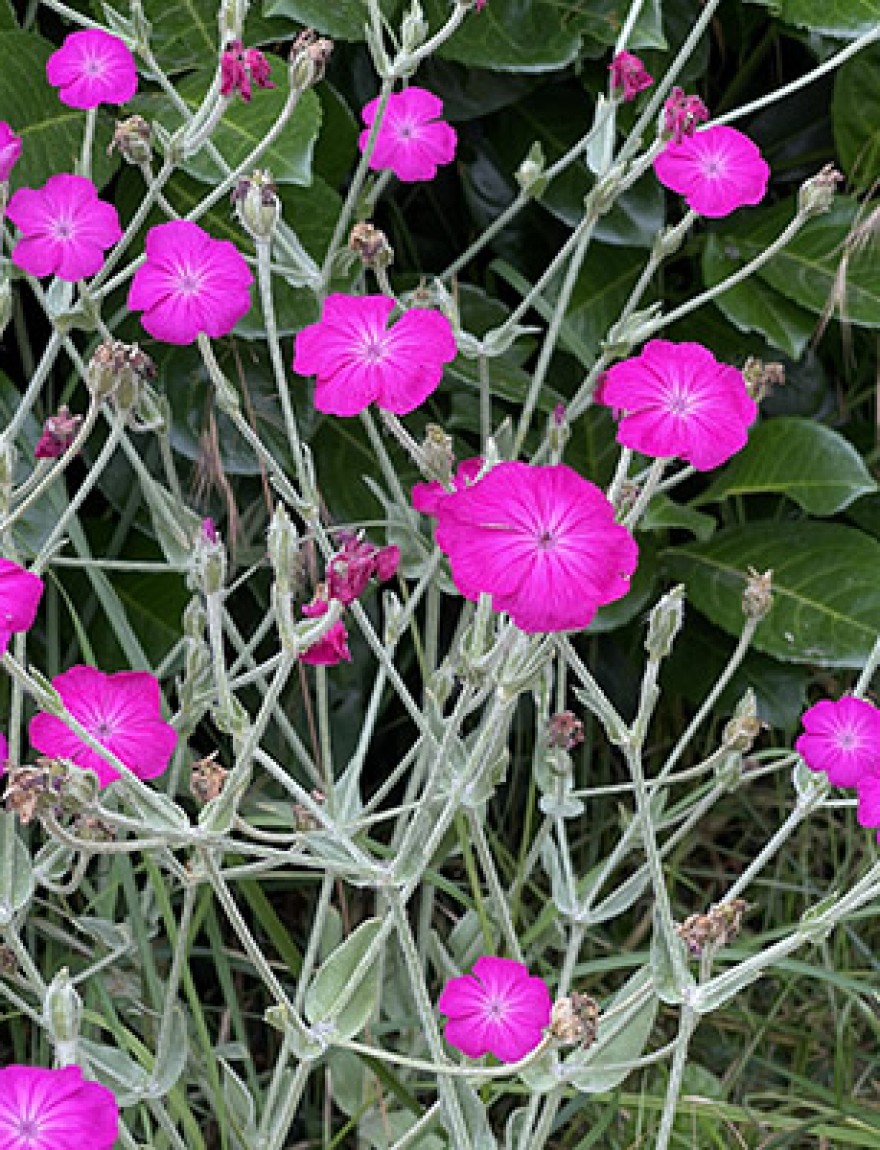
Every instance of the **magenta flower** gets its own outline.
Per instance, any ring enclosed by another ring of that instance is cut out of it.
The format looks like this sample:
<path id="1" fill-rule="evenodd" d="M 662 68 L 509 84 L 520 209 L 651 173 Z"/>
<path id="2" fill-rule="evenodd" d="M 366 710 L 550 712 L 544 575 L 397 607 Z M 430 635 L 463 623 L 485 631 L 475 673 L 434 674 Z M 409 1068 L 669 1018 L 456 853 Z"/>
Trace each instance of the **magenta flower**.
<path id="1" fill-rule="evenodd" d="M 36 278 L 56 274 L 60 279 L 72 282 L 94 275 L 103 265 L 105 251 L 123 237 L 115 207 L 99 199 L 95 185 L 85 177 L 69 174 L 58 174 L 51 177 L 41 189 L 21 188 L 12 195 L 7 208 L 7 216 L 19 229 L 23 236 L 13 248 L 12 262 Z"/>
<path id="2" fill-rule="evenodd" d="M 244 49 L 240 39 L 228 43 L 221 56 L 221 95 L 229 97 L 238 92 L 245 103 L 250 101 L 252 94 L 251 82 L 262 88 L 274 88 L 275 84 L 270 79 L 270 66 L 264 55 L 255 48 Z"/>
<path id="3" fill-rule="evenodd" d="M 19 1065 L 11 1065 L 0 1069 L 0 1149 L 10 1150 L 112 1150 L 118 1134 L 118 1107 L 112 1091 L 98 1083 L 84 1080 L 79 1066 L 50 1069 Z"/>
<path id="4" fill-rule="evenodd" d="M 157 339 L 174 344 L 191 344 L 202 331 L 213 339 L 229 333 L 251 307 L 250 286 L 254 277 L 233 242 L 216 240 L 194 223 L 182 219 L 151 227 L 146 238 L 146 262 L 137 269 L 132 281 L 127 302 L 129 309 L 143 311 L 142 324 L 146 331 Z"/>
<path id="5" fill-rule="evenodd" d="M 470 487 L 443 497 L 437 508 L 436 542 L 449 556 L 454 584 L 464 596 L 475 601 L 481 592 L 491 593 L 494 610 L 508 612 L 518 628 L 530 633 L 578 630 L 588 626 L 599 606 L 625 596 L 637 561 L 637 545 L 628 531 L 614 522 L 614 509 L 601 491 L 565 465 L 533 466 L 518 462 L 503 462 Z"/>
<path id="6" fill-rule="evenodd" d="M 437 310 L 415 308 L 407 311 L 388 329 L 387 322 L 396 301 L 384 295 L 357 297 L 335 294 L 326 298 L 320 321 L 303 329 L 296 336 L 293 370 L 302 375 L 317 375 L 314 405 L 322 412 L 343 416 L 355 415 L 375 401 L 380 408 L 401 415 L 416 409 L 436 388 L 442 376 L 443 364 L 455 358 L 456 345 L 449 320 Z"/>
<path id="7" fill-rule="evenodd" d="M 550 1023 L 552 1004 L 549 990 L 541 978 L 530 976 L 525 965 L 512 960 L 483 955 L 473 965 L 473 974 L 451 979 L 445 986 L 438 1001 L 438 1010 L 449 1017 L 444 1032 L 447 1042 L 472 1059 L 490 1053 L 503 1062 L 516 1062 L 523 1058 L 541 1042 L 544 1028 Z"/>
<path id="8" fill-rule="evenodd" d="M 808 709 L 801 718 L 804 732 L 795 742 L 795 749 L 810 769 L 817 772 L 825 772 L 831 785 L 843 787 L 860 787 L 865 778 L 876 774 L 880 777 L 880 711 L 867 701 L 849 696 L 845 696 L 836 701 L 823 700 Z"/>
<path id="9" fill-rule="evenodd" d="M 450 163 L 455 155 L 457 139 L 455 130 L 444 121 L 438 119 L 443 109 L 442 100 L 424 89 L 412 86 L 389 97 L 369 163 L 371 170 L 391 170 L 401 182 L 429 181 L 435 177 L 438 166 Z M 360 134 L 359 147 L 364 152 L 380 101 L 377 97 L 365 105 L 361 114 L 367 129 Z"/>
<path id="10" fill-rule="evenodd" d="M 681 87 L 675 86 L 664 105 L 664 131 L 674 144 L 679 144 L 683 138 L 693 135 L 699 123 L 707 121 L 709 117 L 709 112 L 702 100 L 696 96 L 687 96 Z"/>
<path id="11" fill-rule="evenodd" d="M 418 483 L 413 486 L 411 494 L 413 508 L 426 515 L 436 516 L 440 502 L 451 493 L 438 481 Z M 480 456 L 460 462 L 452 482 L 454 492 L 462 490 L 473 484 L 485 461 Z"/>
<path id="12" fill-rule="evenodd" d="M 655 174 L 664 186 L 684 196 L 688 206 L 695 212 L 710 219 L 724 217 L 742 206 L 759 204 L 766 192 L 770 170 L 756 145 L 746 136 L 732 128 L 717 125 L 678 142 L 670 141 L 654 162 Z"/>
<path id="13" fill-rule="evenodd" d="M 37 576 L 12 561 L 0 558 L 0 657 L 4 654 L 8 646 L 12 634 L 27 631 L 33 624 L 44 587 L 43 581 Z"/>
<path id="14" fill-rule="evenodd" d="M 120 39 L 100 29 L 90 28 L 71 33 L 65 39 L 61 48 L 54 52 L 47 61 L 46 72 L 49 83 L 59 89 L 59 99 L 67 106 L 83 109 L 93 108 L 103 103 L 124 104 L 134 96 L 137 88 L 137 73 L 134 59 L 130 51 Z"/>
<path id="15" fill-rule="evenodd" d="M 334 665 L 342 661 L 351 661 L 351 655 L 348 645 L 348 633 L 342 621 L 338 620 L 330 628 L 325 635 L 299 656 L 300 662 L 312 665 Z M 324 596 L 327 588 L 322 586 L 311 602 L 302 607 L 302 615 L 313 618 L 325 615 L 328 609 L 328 601 Z"/>
<path id="16" fill-rule="evenodd" d="M 47 418 L 44 423 L 42 431 L 34 452 L 36 459 L 57 459 L 66 452 L 73 443 L 83 421 L 83 417 L 79 415 L 72 415 L 66 405 L 61 405 L 56 414 Z"/>
<path id="17" fill-rule="evenodd" d="M 5 121 L 0 121 L 0 184 L 5 183 L 8 179 L 21 153 L 22 143 L 21 139 Z"/>
<path id="18" fill-rule="evenodd" d="M 400 562 L 400 549 L 393 545 L 379 549 L 369 541 L 350 533 L 344 533 L 342 548 L 327 561 L 326 582 L 329 597 L 338 599 L 346 605 L 358 598 L 366 587 L 371 577 L 375 575 L 379 582 L 384 582 L 393 577 Z"/>
<path id="19" fill-rule="evenodd" d="M 757 416 L 757 406 L 748 394 L 742 374 L 735 368 L 719 363 L 708 349 L 696 343 L 677 344 L 662 340 L 650 341 L 639 356 L 613 365 L 606 373 L 596 395 L 597 401 L 625 411 L 617 432 L 617 442 L 643 454 L 660 458 L 679 457 L 699 470 L 709 470 L 721 465 L 747 443 L 747 429 Z"/>
<path id="20" fill-rule="evenodd" d="M 177 744 L 178 736 L 174 728 L 162 719 L 159 685 L 155 677 L 147 672 L 125 672 L 106 674 L 90 666 L 78 665 L 51 680 L 66 709 L 95 739 L 119 758 L 124 765 L 141 779 L 153 778 L 163 773 Z M 102 788 L 121 776 L 119 772 L 86 744 L 57 717 L 40 712 L 30 721 L 29 738 L 34 747 L 49 757 L 66 759 L 81 767 L 95 770 Z"/>
<path id="21" fill-rule="evenodd" d="M 615 55 L 609 67 L 612 92 L 621 91 L 623 100 L 627 102 L 633 100 L 642 91 L 650 87 L 653 83 L 653 77 L 647 72 L 641 59 L 637 56 L 627 51 L 621 51 Z"/>

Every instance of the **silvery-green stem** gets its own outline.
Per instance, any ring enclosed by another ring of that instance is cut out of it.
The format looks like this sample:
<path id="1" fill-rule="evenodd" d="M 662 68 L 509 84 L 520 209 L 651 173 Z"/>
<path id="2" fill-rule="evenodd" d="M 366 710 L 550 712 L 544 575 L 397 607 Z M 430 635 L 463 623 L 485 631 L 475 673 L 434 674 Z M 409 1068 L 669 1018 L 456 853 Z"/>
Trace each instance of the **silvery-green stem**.
<path id="1" fill-rule="evenodd" d="M 606 494 L 610 503 L 616 508 L 626 481 L 633 456 L 632 448 L 622 447 L 620 451 L 614 476 Z"/>
<path id="2" fill-rule="evenodd" d="M 184 887 L 182 908 L 177 926 L 171 965 L 164 991 L 163 1009 L 156 1044 L 156 1055 L 154 1067 L 154 1074 L 165 1064 L 169 1055 L 169 1044 L 172 1033 L 172 1025 L 179 987 L 185 967 L 193 912 L 199 887 L 194 883 Z"/>
<path id="3" fill-rule="evenodd" d="M 614 48 L 613 56 L 621 52 L 626 48 L 644 4 L 644 0 L 632 0 L 628 13 L 619 33 Z"/>
<path id="4" fill-rule="evenodd" d="M 150 176 L 146 181 L 146 190 L 120 241 L 107 253 L 103 266 L 90 283 L 90 290 L 93 298 L 112 270 L 137 234 L 164 186 L 173 174 L 174 165 L 166 159 L 156 176 L 152 177 L 147 166 L 142 170 L 145 177 Z"/>
<path id="5" fill-rule="evenodd" d="M 499 919 L 507 947 L 512 958 L 521 963 L 525 961 L 510 914 L 505 893 L 500 882 L 492 853 L 489 848 L 484 828 L 476 811 L 469 807 L 467 812 L 468 824 L 477 855 L 492 898 L 492 907 Z"/>
<path id="6" fill-rule="evenodd" d="M 280 1110 L 272 1125 L 272 1129 L 262 1142 L 259 1150 L 280 1150 L 286 1143 L 290 1128 L 294 1120 L 311 1067 L 309 1062 L 302 1061 L 297 1064 L 295 1072 Z"/>
<path id="7" fill-rule="evenodd" d="M 13 444 L 36 402 L 59 353 L 64 338 L 58 330 L 53 328 L 45 349 L 38 365 L 13 415 L 0 435 L 0 444 Z"/>
<path id="8" fill-rule="evenodd" d="M 667 1150 L 671 1136 L 689 1048 L 690 1040 L 698 1021 L 698 1015 L 686 1004 L 681 1007 L 678 1034 L 675 1042 L 673 1059 L 669 1077 L 655 1150 Z"/>
<path id="9" fill-rule="evenodd" d="M 289 447 L 293 456 L 301 486 L 305 477 L 300 437 L 290 395 L 286 372 L 279 341 L 272 286 L 271 263 L 271 246 L 268 240 L 256 240 L 256 248 L 259 291 L 273 372 L 281 403 Z"/>
<path id="10" fill-rule="evenodd" d="M 97 107 L 89 107 L 86 112 L 79 170 L 79 174 L 87 179 L 91 179 L 92 157 L 97 111 Z"/>
<path id="11" fill-rule="evenodd" d="M 647 477 L 640 490 L 635 503 L 623 521 L 623 525 L 630 531 L 634 530 L 639 520 L 647 508 L 657 489 L 669 460 L 665 458 L 657 458 L 652 463 Z"/>

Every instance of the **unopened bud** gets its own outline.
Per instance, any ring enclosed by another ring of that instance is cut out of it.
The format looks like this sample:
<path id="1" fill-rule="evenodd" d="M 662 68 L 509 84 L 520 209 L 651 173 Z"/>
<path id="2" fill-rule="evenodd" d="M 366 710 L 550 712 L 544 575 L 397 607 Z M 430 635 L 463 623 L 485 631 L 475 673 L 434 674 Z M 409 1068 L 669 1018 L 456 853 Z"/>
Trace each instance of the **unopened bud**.
<path id="1" fill-rule="evenodd" d="M 184 635 L 188 639 L 200 642 L 204 639 L 205 630 L 207 625 L 207 616 L 201 601 L 196 598 L 192 598 L 183 612 L 182 618 Z"/>
<path id="2" fill-rule="evenodd" d="M 830 164 L 824 166 L 818 174 L 804 182 L 801 186 L 798 193 L 798 210 L 799 214 L 808 218 L 825 213 L 833 206 L 837 184 L 843 181 L 843 175 Z"/>
<path id="3" fill-rule="evenodd" d="M 320 82 L 325 74 L 326 67 L 333 50 L 333 41 L 317 37 L 313 30 L 305 30 L 297 37 L 292 46 L 290 55 L 291 75 L 291 86 L 302 92 Z"/>
<path id="4" fill-rule="evenodd" d="M 267 534 L 267 551 L 275 576 L 275 581 L 281 594 L 287 595 L 300 592 L 305 582 L 305 572 L 304 559 L 301 551 L 298 533 L 283 504 L 277 504 Z"/>
<path id="5" fill-rule="evenodd" d="M 452 437 L 448 435 L 439 424 L 428 423 L 425 429 L 425 436 L 421 445 L 422 457 L 425 467 L 426 479 L 439 481 L 448 488 L 452 481 L 452 473 L 455 462 Z"/>
<path id="6" fill-rule="evenodd" d="M 281 203 L 277 191 L 277 187 L 268 171 L 256 170 L 249 177 L 239 180 L 232 191 L 231 199 L 236 215 L 242 225 L 255 240 L 268 241 L 272 236 L 281 214 Z"/>
<path id="7" fill-rule="evenodd" d="M 742 754 L 750 750 L 755 739 L 763 727 L 761 720 L 757 716 L 757 710 L 754 690 L 748 689 L 736 708 L 734 715 L 724 728 L 722 738 L 723 745 Z"/>
<path id="8" fill-rule="evenodd" d="M 570 711 L 562 711 L 553 715 L 548 722 L 546 733 L 547 746 L 554 748 L 559 748 L 569 751 L 584 741 L 583 723 Z"/>
<path id="9" fill-rule="evenodd" d="M 82 1000 L 71 982 L 67 968 L 62 968 L 51 982 L 46 992 L 43 1007 L 43 1020 L 55 1044 L 64 1043 L 75 1043 L 79 1033 L 83 1010 Z"/>
<path id="10" fill-rule="evenodd" d="M 558 456 L 563 450 L 571 435 L 570 424 L 567 417 L 566 407 L 562 404 L 557 404 L 550 416 L 548 430 L 548 441 L 551 451 Z"/>
<path id="11" fill-rule="evenodd" d="M 152 127 L 142 116 L 134 115 L 121 121 L 117 121 L 111 142 L 108 147 L 108 155 L 117 150 L 125 161 L 131 164 L 140 166 L 148 163 L 152 155 Z"/>
<path id="12" fill-rule="evenodd" d="M 523 192 L 529 192 L 534 198 L 539 198 L 545 189 L 547 182 L 544 174 L 546 161 L 540 142 L 536 141 L 532 145 L 526 157 L 522 162 L 515 173 L 515 180 Z"/>
<path id="13" fill-rule="evenodd" d="M 768 614 L 773 605 L 772 590 L 772 570 L 768 570 L 762 574 L 750 567 L 748 571 L 748 578 L 742 598 L 742 608 L 746 619 L 760 621 Z"/>
<path id="14" fill-rule="evenodd" d="M 356 224 L 352 229 L 349 239 L 349 249 L 357 255 L 365 267 L 373 269 L 385 269 L 393 263 L 394 252 L 390 245 L 384 232 L 368 222 L 362 222 Z"/>
<path id="15" fill-rule="evenodd" d="M 550 1025 L 550 1033 L 559 1043 L 570 1044 L 578 1043 L 588 1049 L 595 1041 L 598 1033 L 599 1007 L 595 999 L 583 994 L 574 992 L 569 996 L 559 999 L 553 1004 Z"/>
<path id="16" fill-rule="evenodd" d="M 409 54 L 413 52 L 423 44 L 429 32 L 429 26 L 424 17 L 422 8 L 418 0 L 413 0 L 411 7 L 403 19 L 401 26 L 401 46 L 404 53 Z"/>
<path id="17" fill-rule="evenodd" d="M 198 587 L 207 595 L 215 594 L 221 591 L 225 583 L 226 571 L 226 550 L 218 536 L 212 520 L 204 520 L 195 537 L 192 559 Z"/>
<path id="18" fill-rule="evenodd" d="M 12 293 L 11 286 L 8 275 L 5 268 L 0 268 L 0 337 L 2 337 L 4 332 L 10 321 L 12 313 Z"/>
<path id="19" fill-rule="evenodd" d="M 678 585 L 660 599 L 651 612 L 645 646 L 650 658 L 654 661 L 658 661 L 668 656 L 683 622 L 684 586 Z"/>

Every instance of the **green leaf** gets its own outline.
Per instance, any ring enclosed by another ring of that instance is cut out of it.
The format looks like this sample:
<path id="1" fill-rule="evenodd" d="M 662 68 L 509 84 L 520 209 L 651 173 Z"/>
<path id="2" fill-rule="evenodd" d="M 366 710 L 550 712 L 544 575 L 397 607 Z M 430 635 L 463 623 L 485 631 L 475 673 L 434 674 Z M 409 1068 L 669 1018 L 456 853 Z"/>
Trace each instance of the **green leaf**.
<path id="1" fill-rule="evenodd" d="M 0 30 L 4 31 L 9 30 L 17 30 L 19 26 L 14 11 L 11 5 L 11 0 L 0 0 Z"/>
<path id="2" fill-rule="evenodd" d="M 525 72 L 543 72 L 561 69 L 574 61 L 580 48 L 581 36 L 563 20 L 564 12 L 550 0 L 491 0 L 481 11 L 468 17 L 460 29 L 438 50 L 441 56 L 470 66 L 502 71 Z M 439 28 L 449 17 L 449 6 L 446 0 L 426 0 L 423 6 L 432 28 Z"/>
<path id="3" fill-rule="evenodd" d="M 0 812 L 0 858 L 4 859 L 4 864 L 0 869 L 0 926 L 9 925 L 15 914 L 27 906 L 34 892 L 34 878 L 30 855 L 16 828 L 17 820 L 13 812 Z"/>
<path id="4" fill-rule="evenodd" d="M 55 46 L 37 35 L 15 31 L 0 32 L 0 107 L 2 115 L 22 138 L 21 156 L 11 175 L 11 187 L 41 187 L 51 175 L 61 172 L 72 172 L 81 152 L 85 115 L 83 111 L 63 105 L 52 87 L 45 80 L 46 63 Z M 108 157 L 106 151 L 113 129 L 113 117 L 105 110 L 101 110 L 98 117 L 93 155 L 93 180 L 100 189 L 118 167 L 118 159 Z"/>
<path id="5" fill-rule="evenodd" d="M 586 37 L 605 47 L 614 46 L 621 30 L 622 5 L 619 0 L 574 0 L 563 12 L 562 21 L 564 26 L 571 26 Z M 664 49 L 668 46 L 663 31 L 661 0 L 649 0 L 643 6 L 627 43 L 627 48 L 631 50 L 650 48 Z"/>
<path id="6" fill-rule="evenodd" d="M 365 972 L 356 973 L 382 925 L 382 920 L 375 918 L 364 921 L 321 966 L 307 992 L 304 1005 L 305 1015 L 313 1025 L 319 1023 L 332 1023 L 335 1037 L 349 1039 L 361 1030 L 371 1015 L 379 994 L 379 964 L 375 959 Z M 358 978 L 356 989 L 345 1005 L 340 1005 L 354 978 Z"/>
<path id="7" fill-rule="evenodd" d="M 639 532 L 651 532 L 679 528 L 690 531 L 699 541 L 709 540 L 717 527 L 716 520 L 710 515 L 698 511 L 693 507 L 676 503 L 662 492 L 653 497 L 638 525 Z"/>
<path id="8" fill-rule="evenodd" d="M 287 99 L 287 85 L 282 79 L 276 89 L 256 91 L 248 104 L 238 98 L 230 102 L 211 139 L 230 166 L 236 169 L 259 144 L 274 126 Z M 269 169 L 277 183 L 311 184 L 313 148 L 321 125 L 321 104 L 314 91 L 307 91 L 302 96 L 280 136 L 260 158 L 260 166 Z M 181 125 L 180 115 L 165 95 L 151 95 L 132 101 L 135 110 L 149 120 L 157 119 L 172 133 Z M 177 93 L 192 113 L 198 108 L 214 77 L 214 69 L 201 69 L 179 80 Z M 194 177 L 210 184 L 219 182 L 223 174 L 203 148 L 199 153 L 181 162 L 181 167 Z M 287 66 L 279 57 L 267 56 L 275 75 L 283 77 Z"/>
<path id="9" fill-rule="evenodd" d="M 601 1018 L 597 1043 L 592 1049 L 572 1055 L 563 1064 L 566 1080 L 583 1093 L 601 1093 L 612 1089 L 624 1080 L 630 1071 L 629 1064 L 641 1057 L 654 1026 L 659 1003 L 652 989 L 643 999 L 637 1001 L 629 1010 L 625 1009 L 611 1021 L 603 1026 Z M 610 1013 L 627 1001 L 634 998 L 652 982 L 651 968 L 646 967 L 637 971 L 620 989 L 609 1004 L 604 1013 Z"/>
<path id="10" fill-rule="evenodd" d="M 880 0 L 746 0 L 753 4 L 761 4 L 785 22 L 816 33 L 848 38 L 855 38 L 871 30 L 880 20 Z"/>
<path id="11" fill-rule="evenodd" d="M 294 21 L 306 27 L 310 27 L 325 35 L 347 41 L 359 41 L 364 39 L 364 26 L 370 21 L 366 0 L 333 0 L 329 3 L 325 0 L 264 0 L 264 14 L 268 17 L 276 17 Z M 400 9 L 399 0 L 383 0 L 381 7 L 386 16 L 391 17 Z"/>
<path id="12" fill-rule="evenodd" d="M 838 73 L 835 84 L 832 111 L 835 143 L 842 166 L 849 180 L 856 181 L 859 188 L 869 187 L 880 175 L 880 46 L 874 45 L 845 64 Z"/>
<path id="13" fill-rule="evenodd" d="M 755 523 L 718 532 L 707 544 L 696 543 L 665 552 L 663 560 L 670 577 L 686 583 L 689 601 L 713 622 L 735 636 L 741 633 L 743 621 L 741 601 L 748 567 L 773 571 L 773 609 L 756 630 L 753 647 L 786 662 L 809 663 L 827 667 L 860 667 L 866 661 L 880 629 L 880 542 L 850 527 L 804 521 Z"/>
<path id="14" fill-rule="evenodd" d="M 810 313 L 766 284 L 756 275 L 745 282 L 725 291 L 715 298 L 714 304 L 736 328 L 745 332 L 757 331 L 771 344 L 794 360 L 799 360 L 815 327 L 815 319 Z M 702 271 L 705 287 L 713 287 L 740 269 L 745 261 L 730 254 L 737 248 L 725 244 L 721 236 L 711 233 L 706 239 L 702 260 Z"/>
<path id="15" fill-rule="evenodd" d="M 174 74 L 195 67 L 210 65 L 216 60 L 221 39 L 218 21 L 218 0 L 181 0 L 172 4 L 165 0 L 142 0 L 145 14 L 152 27 L 151 47 L 164 71 Z M 298 30 L 284 21 L 273 21 L 260 16 L 253 5 L 246 22 L 247 44 L 264 43 L 292 38 Z M 115 7 L 124 9 L 128 6 L 117 3 Z"/>
<path id="16" fill-rule="evenodd" d="M 839 197 L 829 212 L 810 221 L 785 249 L 770 260 L 758 273 L 762 280 L 794 302 L 816 314 L 822 314 L 831 300 L 848 322 L 870 327 L 880 327 L 880 263 L 871 243 L 856 246 L 846 252 L 845 276 L 838 276 L 845 243 L 857 221 L 858 205 L 847 197 Z M 772 207 L 744 214 L 744 219 L 721 234 L 725 252 L 731 259 L 747 262 L 761 254 L 791 220 L 795 209 L 789 200 Z"/>
<path id="17" fill-rule="evenodd" d="M 760 424 L 751 432 L 747 446 L 731 460 L 705 493 L 694 502 L 697 506 L 733 496 L 773 492 L 787 496 L 812 515 L 821 516 L 833 515 L 864 495 L 876 492 L 877 486 L 855 448 L 837 432 L 819 423 L 799 418 L 777 418 Z"/>

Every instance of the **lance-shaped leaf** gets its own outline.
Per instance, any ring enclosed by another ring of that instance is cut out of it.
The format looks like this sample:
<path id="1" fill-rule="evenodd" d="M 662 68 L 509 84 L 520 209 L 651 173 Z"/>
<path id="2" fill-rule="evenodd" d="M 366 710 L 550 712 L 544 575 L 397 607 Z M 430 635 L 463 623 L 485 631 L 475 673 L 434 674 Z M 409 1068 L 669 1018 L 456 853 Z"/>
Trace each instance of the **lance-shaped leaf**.
<path id="1" fill-rule="evenodd" d="M 367 953 L 382 926 L 382 920 L 374 918 L 363 922 L 321 966 L 308 990 L 305 1000 L 305 1015 L 314 1027 L 329 1023 L 333 1035 L 345 1039 L 350 1038 L 363 1028 L 374 1008 L 379 993 L 379 967 L 375 957 L 366 964 Z"/>

